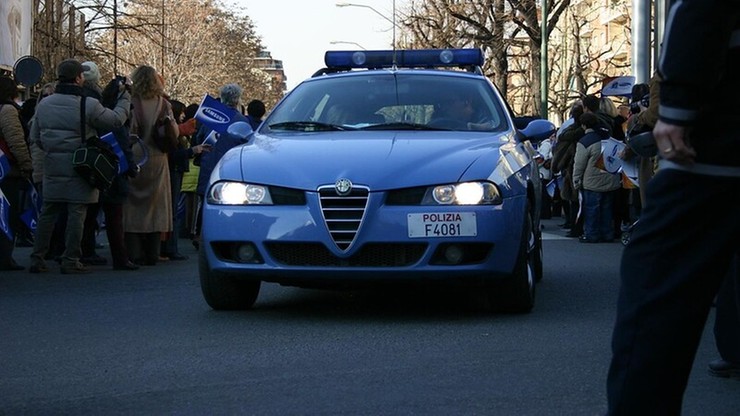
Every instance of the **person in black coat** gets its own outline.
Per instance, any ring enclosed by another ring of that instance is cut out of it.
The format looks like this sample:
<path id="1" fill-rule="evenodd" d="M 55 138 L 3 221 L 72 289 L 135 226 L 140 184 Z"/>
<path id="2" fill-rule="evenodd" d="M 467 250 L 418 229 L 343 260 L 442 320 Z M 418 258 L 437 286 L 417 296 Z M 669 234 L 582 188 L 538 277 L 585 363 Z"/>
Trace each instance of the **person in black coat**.
<path id="1" fill-rule="evenodd" d="M 681 413 L 682 401 L 698 346 L 714 299 L 740 249 L 740 199 L 732 197 L 740 192 L 740 108 L 737 104 L 740 62 L 740 3 L 717 0 L 683 0 L 672 5 L 659 66 L 660 76 L 659 119 L 653 131 L 660 158 L 660 168 L 647 185 L 646 196 L 648 201 L 621 257 L 621 284 L 617 305 L 617 314 L 612 339 L 612 358 L 607 380 L 608 415 L 677 415 Z"/>

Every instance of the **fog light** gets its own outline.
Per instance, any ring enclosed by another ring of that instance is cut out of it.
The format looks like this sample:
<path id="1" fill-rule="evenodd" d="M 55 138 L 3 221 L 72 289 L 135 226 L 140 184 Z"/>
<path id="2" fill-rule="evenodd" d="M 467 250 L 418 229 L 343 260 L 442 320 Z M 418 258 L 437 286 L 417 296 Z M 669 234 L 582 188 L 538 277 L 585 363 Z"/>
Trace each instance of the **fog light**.
<path id="1" fill-rule="evenodd" d="M 444 255 L 446 260 L 451 264 L 458 264 L 462 262 L 464 255 L 463 249 L 458 245 L 449 245 L 445 250 Z"/>
<path id="2" fill-rule="evenodd" d="M 252 243 L 241 244 L 237 249 L 236 257 L 237 255 L 237 260 L 243 263 L 252 263 L 256 262 L 257 258 L 257 251 Z"/>

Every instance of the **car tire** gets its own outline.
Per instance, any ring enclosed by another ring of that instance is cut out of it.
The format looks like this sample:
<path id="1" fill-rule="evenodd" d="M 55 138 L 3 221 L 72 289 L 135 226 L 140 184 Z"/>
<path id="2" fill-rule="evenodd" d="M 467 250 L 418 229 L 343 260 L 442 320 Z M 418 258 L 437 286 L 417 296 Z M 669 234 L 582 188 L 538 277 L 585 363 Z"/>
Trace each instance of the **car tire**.
<path id="1" fill-rule="evenodd" d="M 536 232 L 533 228 L 531 216 L 527 214 L 520 248 L 514 270 L 510 278 L 495 283 L 490 294 L 492 298 L 492 306 L 495 311 L 511 313 L 528 313 L 533 309 L 535 298 L 536 276 L 537 262 L 541 260 L 536 242 Z"/>
<path id="2" fill-rule="evenodd" d="M 214 310 L 244 310 L 251 309 L 257 299 L 261 285 L 261 280 L 241 280 L 233 276 L 211 270 L 210 269 L 205 253 L 205 248 L 201 247 L 199 251 L 199 269 L 200 281 L 202 293 L 207 304 Z"/>

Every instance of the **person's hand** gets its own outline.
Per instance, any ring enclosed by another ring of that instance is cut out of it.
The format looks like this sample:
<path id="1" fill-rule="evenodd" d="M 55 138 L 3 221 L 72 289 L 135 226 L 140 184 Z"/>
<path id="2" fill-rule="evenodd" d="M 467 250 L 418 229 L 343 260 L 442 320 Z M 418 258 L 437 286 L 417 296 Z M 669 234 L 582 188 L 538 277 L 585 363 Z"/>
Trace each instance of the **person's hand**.
<path id="1" fill-rule="evenodd" d="M 135 178 L 139 173 L 140 171 L 140 167 L 138 164 L 134 164 L 126 171 L 126 175 L 131 178 Z"/>
<path id="2" fill-rule="evenodd" d="M 212 147 L 211 145 L 207 144 L 198 144 L 200 145 L 193 146 L 192 148 L 194 155 L 198 155 L 205 152 L 206 153 L 211 151 Z"/>
<path id="3" fill-rule="evenodd" d="M 673 125 L 659 120 L 654 128 L 653 133 L 655 139 L 659 154 L 662 158 L 682 165 L 691 165 L 695 162 L 696 153 L 692 146 L 687 142 L 687 128 L 683 126 Z"/>
<path id="4" fill-rule="evenodd" d="M 630 107 L 626 105 L 620 105 L 618 108 L 618 112 L 623 118 L 628 119 L 630 118 Z"/>

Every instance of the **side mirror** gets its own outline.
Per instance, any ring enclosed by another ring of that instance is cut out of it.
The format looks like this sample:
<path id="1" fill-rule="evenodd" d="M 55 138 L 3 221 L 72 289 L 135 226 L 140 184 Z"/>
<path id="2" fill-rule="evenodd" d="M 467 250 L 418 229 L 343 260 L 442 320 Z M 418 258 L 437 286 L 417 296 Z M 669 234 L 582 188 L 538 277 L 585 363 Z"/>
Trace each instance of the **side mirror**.
<path id="1" fill-rule="evenodd" d="M 550 121 L 542 119 L 536 119 L 529 122 L 525 128 L 519 131 L 524 138 L 534 143 L 538 143 L 552 136 L 556 131 L 555 125 Z"/>
<path id="2" fill-rule="evenodd" d="M 241 121 L 237 121 L 228 126 L 226 133 L 231 136 L 239 139 L 245 142 L 249 135 L 253 133 L 253 130 L 248 122 Z"/>

